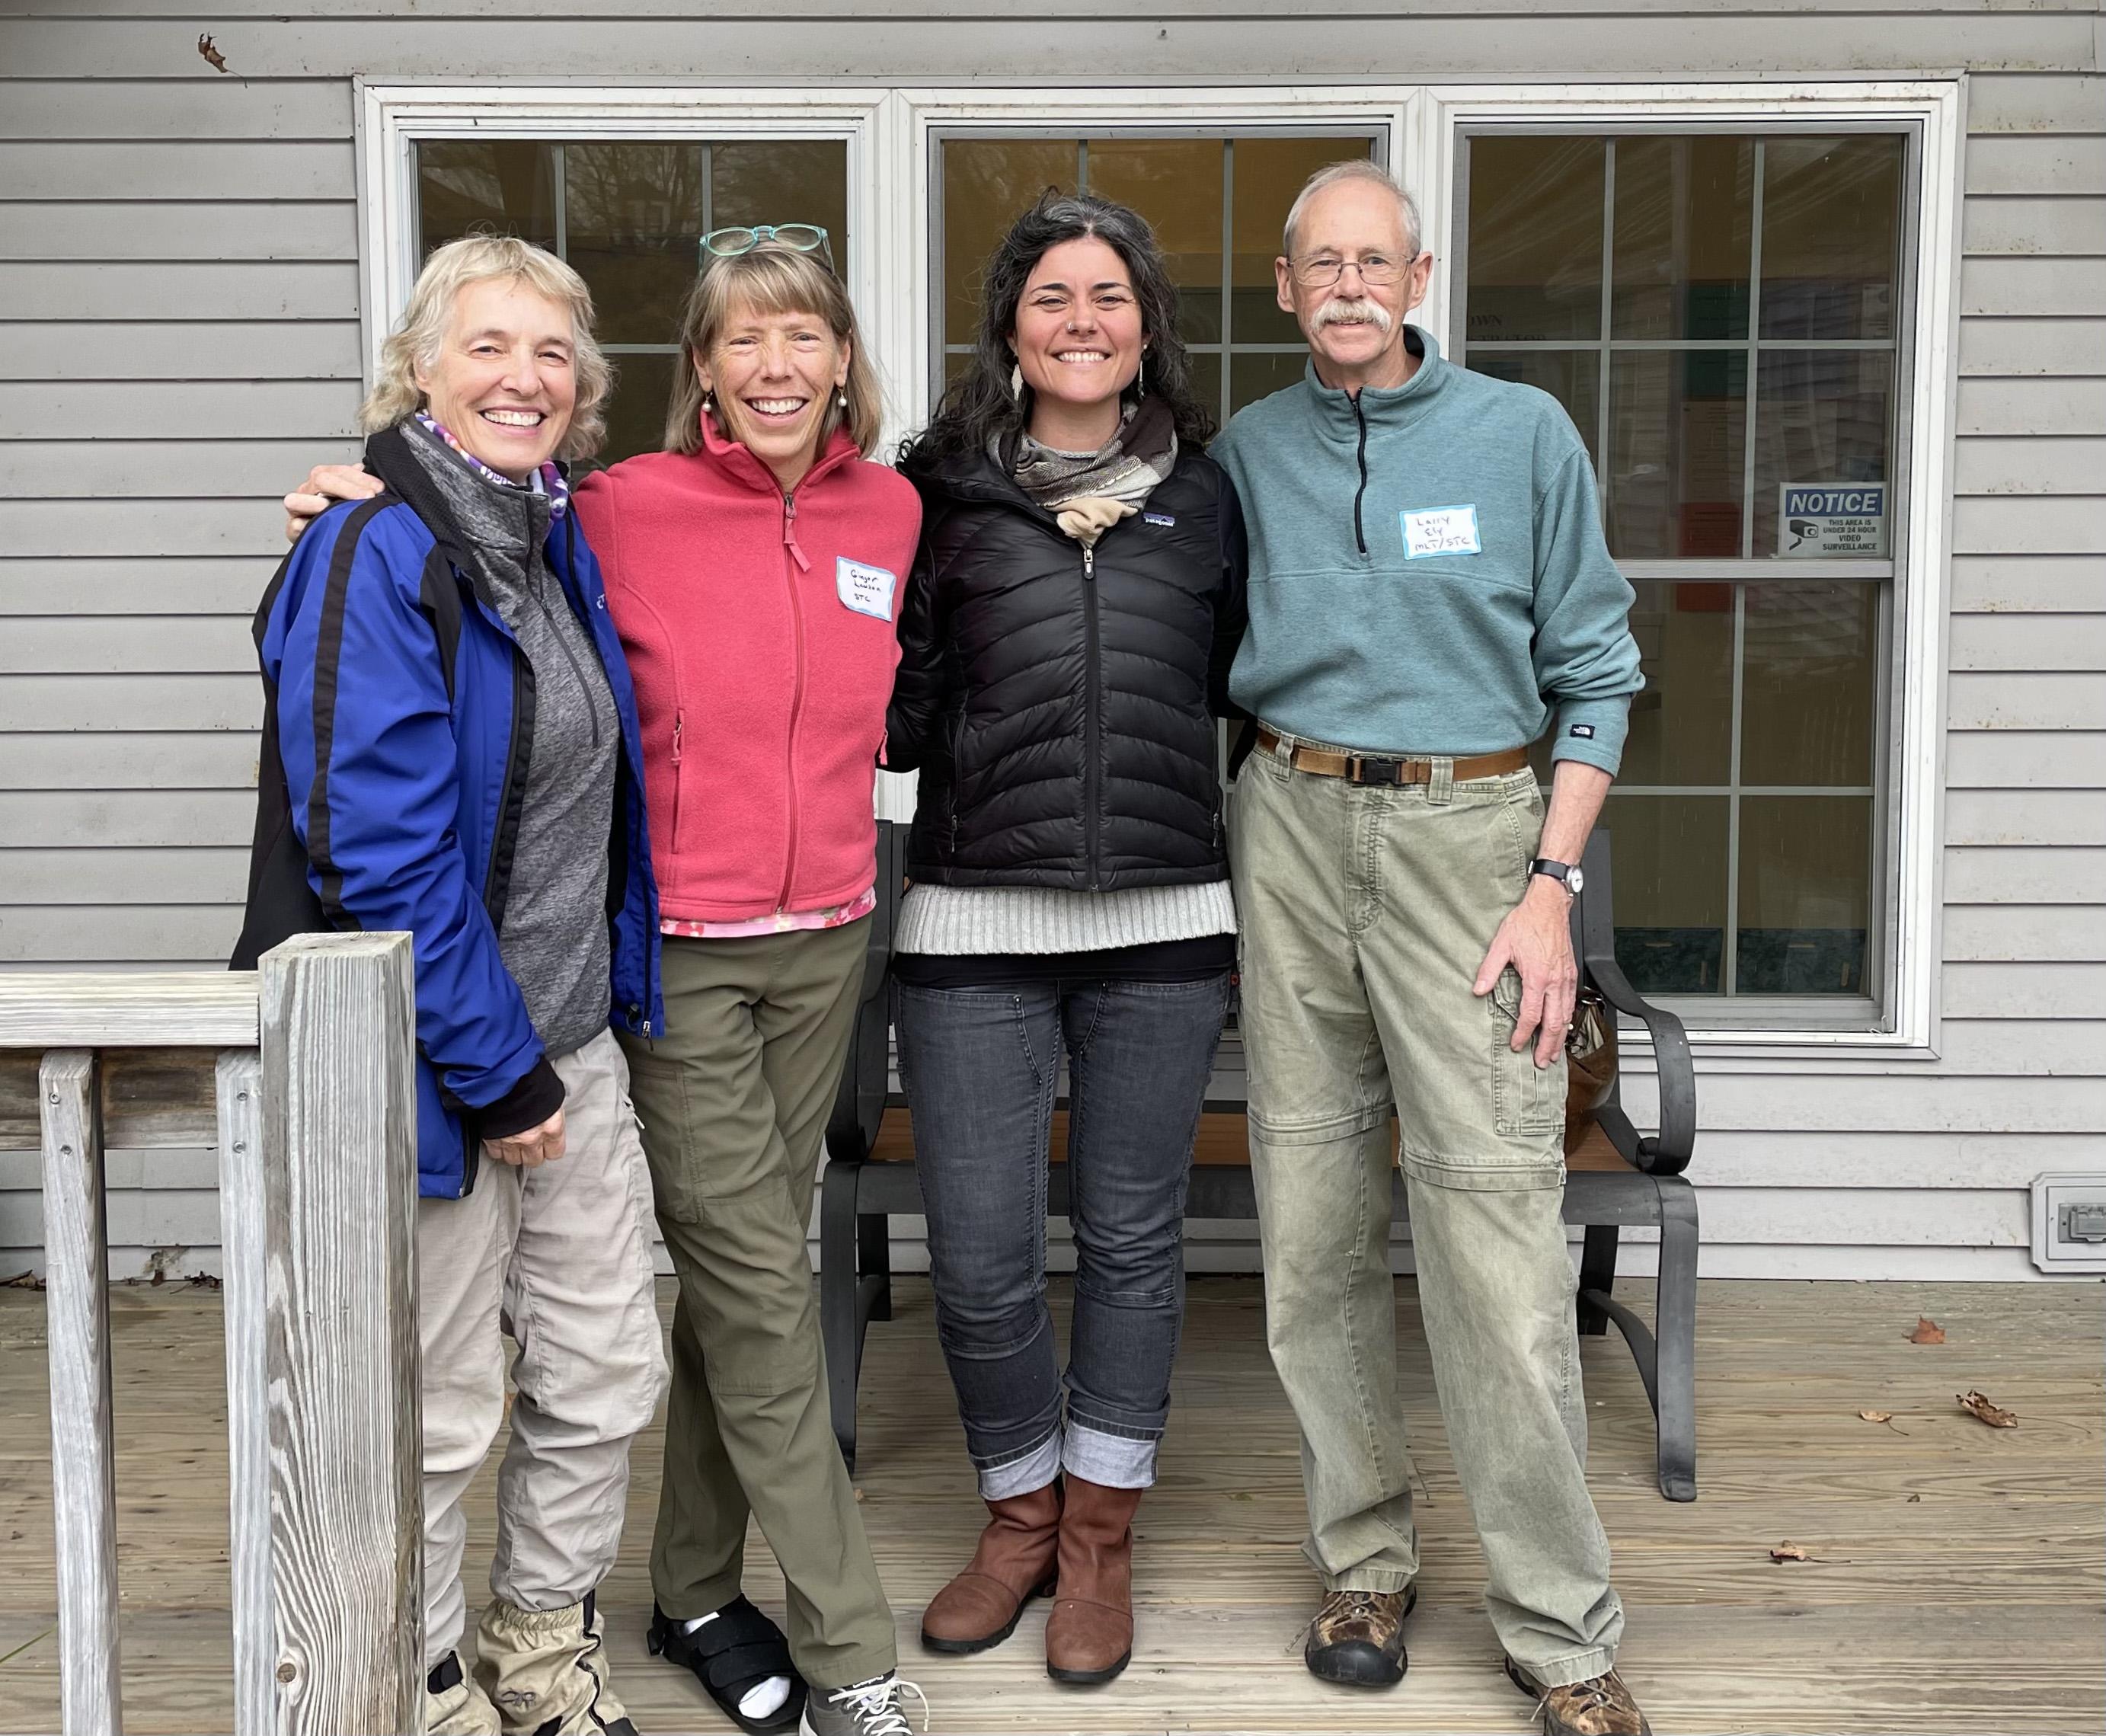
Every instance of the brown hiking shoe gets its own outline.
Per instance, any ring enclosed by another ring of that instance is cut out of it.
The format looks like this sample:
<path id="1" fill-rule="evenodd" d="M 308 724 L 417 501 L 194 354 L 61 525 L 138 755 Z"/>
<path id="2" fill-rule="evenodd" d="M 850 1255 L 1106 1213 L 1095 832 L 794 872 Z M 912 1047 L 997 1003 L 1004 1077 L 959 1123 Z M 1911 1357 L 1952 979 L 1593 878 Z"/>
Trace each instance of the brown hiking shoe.
<path id="1" fill-rule="evenodd" d="M 1404 1622 L 1415 1604 L 1416 1587 L 1408 1586 L 1403 1592 L 1329 1591 L 1307 1631 L 1303 1654 L 1309 1671 L 1321 1679 L 1351 1686 L 1388 1687 L 1402 1680 L 1408 1662 L 1402 1633 Z"/>
<path id="2" fill-rule="evenodd" d="M 970 1654 L 989 1649 L 1010 1637 L 1029 1597 L 1052 1592 L 1061 1509 L 1060 1486 L 1051 1483 L 1037 1491 L 986 1502 L 991 1518 L 966 1568 L 943 1587 L 925 1611 L 921 1633 L 924 1648 L 939 1653 Z"/>
<path id="3" fill-rule="evenodd" d="M 1574 1684 L 1546 1687 L 1509 1657 L 1504 1663 L 1507 1675 L 1521 1691 L 1537 1700 L 1547 1736 L 1651 1736 L 1651 1729 L 1628 1689 L 1615 1671 Z"/>

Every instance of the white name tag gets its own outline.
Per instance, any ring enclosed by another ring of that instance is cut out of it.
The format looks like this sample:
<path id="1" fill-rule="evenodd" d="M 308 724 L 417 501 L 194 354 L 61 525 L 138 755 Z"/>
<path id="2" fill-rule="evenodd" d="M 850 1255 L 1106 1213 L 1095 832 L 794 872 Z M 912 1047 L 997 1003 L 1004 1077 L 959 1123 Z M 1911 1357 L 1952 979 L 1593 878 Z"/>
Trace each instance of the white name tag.
<path id="1" fill-rule="evenodd" d="M 1476 509 L 1473 505 L 1401 512 L 1400 516 L 1407 559 L 1418 559 L 1441 555 L 1474 555 L 1481 553 Z"/>
<path id="2" fill-rule="evenodd" d="M 892 621 L 897 581 L 894 572 L 840 556 L 837 559 L 836 582 L 839 600 L 849 609 L 889 622 Z"/>

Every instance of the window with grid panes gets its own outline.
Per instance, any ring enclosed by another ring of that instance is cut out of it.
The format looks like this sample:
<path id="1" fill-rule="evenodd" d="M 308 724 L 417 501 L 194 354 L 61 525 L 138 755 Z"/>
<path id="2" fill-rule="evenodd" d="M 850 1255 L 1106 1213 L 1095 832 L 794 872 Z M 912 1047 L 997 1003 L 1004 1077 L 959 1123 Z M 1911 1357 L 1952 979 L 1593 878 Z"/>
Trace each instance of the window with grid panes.
<path id="1" fill-rule="evenodd" d="M 715 227 L 808 222 L 827 230 L 836 269 L 848 271 L 846 146 L 840 141 L 423 141 L 418 145 L 418 231 L 422 254 L 470 232 L 513 234 L 557 253 L 580 273 L 593 293 L 601 342 L 617 374 L 599 464 L 662 447 L 666 409 L 678 354 L 679 309 L 699 267 L 699 239 Z"/>
<path id="2" fill-rule="evenodd" d="M 1055 137 L 938 135 L 936 255 L 932 278 L 943 287 L 932 315 L 936 328 L 932 400 L 964 365 L 975 343 L 984 265 L 1011 223 L 1048 187 L 1087 192 L 1128 205 L 1147 218 L 1163 245 L 1180 293 L 1181 323 L 1194 388 L 1223 423 L 1238 409 L 1302 379 L 1308 351 L 1293 316 L 1276 306 L 1274 271 L 1284 216 L 1304 181 L 1320 167 L 1343 159 L 1378 155 L 1378 136 L 1369 129 L 1172 137 L 1118 133 Z"/>
<path id="3" fill-rule="evenodd" d="M 1617 957 L 1636 986 L 1651 995 L 1705 997 L 1728 1019 L 1795 999 L 1845 1024 L 1873 1019 L 1884 994 L 1891 657 L 1909 363 L 1906 255 L 1911 138 L 1904 132 L 1538 133 L 1466 134 L 1458 196 L 1456 360 L 1478 370 L 1543 388 L 1564 404 L 1595 460 L 1610 547 L 1638 591 L 1632 622 L 1647 677 L 1605 821 L 1613 832 Z"/>

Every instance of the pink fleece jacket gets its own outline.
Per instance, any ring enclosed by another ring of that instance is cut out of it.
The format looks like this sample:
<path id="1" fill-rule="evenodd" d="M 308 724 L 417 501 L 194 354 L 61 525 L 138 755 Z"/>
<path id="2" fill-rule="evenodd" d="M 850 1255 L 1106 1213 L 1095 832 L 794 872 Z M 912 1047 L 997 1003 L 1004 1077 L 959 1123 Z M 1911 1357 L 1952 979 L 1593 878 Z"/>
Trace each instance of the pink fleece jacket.
<path id="1" fill-rule="evenodd" d="M 840 432 L 789 497 L 746 446 L 722 439 L 706 421 L 703 452 L 637 455 L 585 480 L 574 495 L 580 524 L 598 556 L 634 681 L 642 731 L 653 859 L 663 915 L 683 920 L 731 921 L 829 907 L 860 895 L 874 876 L 873 783 L 898 650 L 894 626 L 919 533 L 917 492 L 893 470 L 860 460 L 853 440 Z"/>

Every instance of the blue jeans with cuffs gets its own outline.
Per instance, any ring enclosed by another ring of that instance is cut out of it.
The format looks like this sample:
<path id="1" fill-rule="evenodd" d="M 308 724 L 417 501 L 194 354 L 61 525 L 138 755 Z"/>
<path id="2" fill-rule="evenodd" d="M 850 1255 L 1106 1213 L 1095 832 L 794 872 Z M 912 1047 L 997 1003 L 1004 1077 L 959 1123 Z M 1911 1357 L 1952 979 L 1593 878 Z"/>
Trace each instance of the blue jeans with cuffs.
<path id="1" fill-rule="evenodd" d="M 1142 1488 L 1152 1484 L 1184 1308 L 1182 1227 L 1189 1162 L 1230 995 L 1229 972 L 1189 981 L 1057 980 L 961 989 L 898 985 L 896 1016 L 901 1076 L 911 1110 L 941 1340 L 984 1499 L 1019 1496 L 1067 1473 L 1112 1487 Z M 1077 1263 L 1069 1366 L 1063 1382 L 1045 1290 L 1048 1151 L 1063 1047 L 1071 1075 L 1067 1168 Z"/>

